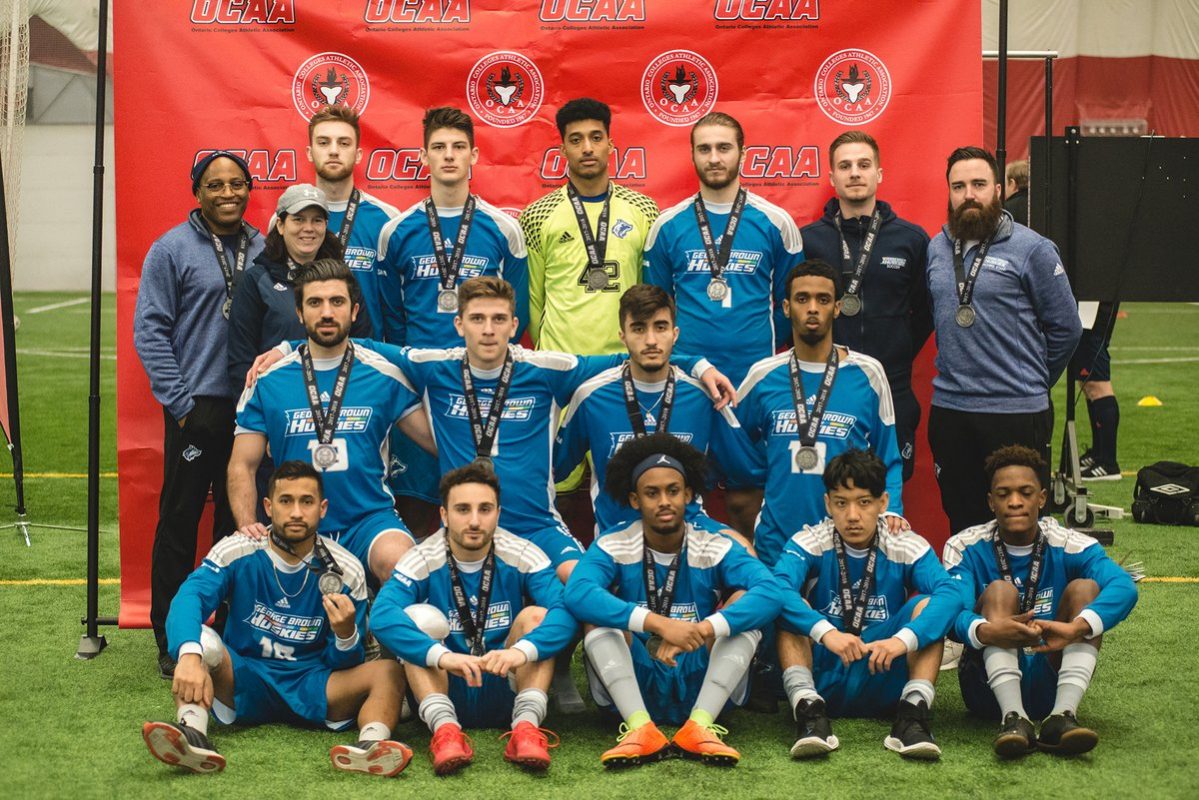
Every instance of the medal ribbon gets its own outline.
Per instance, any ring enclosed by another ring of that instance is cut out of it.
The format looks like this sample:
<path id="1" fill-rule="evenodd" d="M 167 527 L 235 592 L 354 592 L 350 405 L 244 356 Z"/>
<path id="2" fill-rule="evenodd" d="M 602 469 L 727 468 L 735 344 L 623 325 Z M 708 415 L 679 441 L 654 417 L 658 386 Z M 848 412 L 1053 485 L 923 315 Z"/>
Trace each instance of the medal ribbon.
<path id="1" fill-rule="evenodd" d="M 333 439 L 342 404 L 347 387 L 353 360 L 353 342 L 347 342 L 347 346 L 340 365 L 330 397 L 328 411 L 323 408 L 316 380 L 315 369 L 307 343 L 301 345 L 299 349 L 305 386 L 318 443 L 329 444 Z"/>
<path id="2" fill-rule="evenodd" d="M 622 381 L 627 414 L 635 437 L 640 438 L 648 435 L 644 419 L 636 397 L 635 387 L 631 373 L 631 369 L 627 363 L 622 370 Z M 656 432 L 667 432 L 675 395 L 676 386 L 674 371 L 671 367 L 668 372 L 661 400 L 661 407 Z"/>
<path id="3" fill-rule="evenodd" d="M 845 545 L 839 532 L 834 532 L 834 546 L 839 572 L 839 592 L 842 604 L 842 618 L 846 631 L 856 636 L 861 634 L 870 596 L 874 588 L 878 554 L 877 531 L 874 543 L 869 552 L 857 597 L 853 596 Z"/>
<path id="4" fill-rule="evenodd" d="M 205 227 L 208 231 L 215 256 L 224 278 L 226 287 L 226 298 L 231 300 L 235 278 L 244 271 L 250 238 L 247 230 L 248 224 L 243 222 L 238 238 L 235 266 L 231 268 L 228 261 L 224 245 L 219 236 L 210 229 L 205 221 Z"/>
<path id="5" fill-rule="evenodd" d="M 598 218 L 595 233 L 591 231 L 582 199 L 572 183 L 567 182 L 566 191 L 577 221 L 584 246 L 587 254 L 589 269 L 604 269 L 608 236 L 611 190 L 611 184 L 605 197 L 603 208 Z"/>
<path id="6" fill-rule="evenodd" d="M 514 361 L 509 349 L 499 377 L 485 423 L 482 418 L 479 401 L 467 356 L 464 354 L 461 363 L 461 371 L 465 402 L 475 444 L 477 457 L 489 458 L 498 432 L 498 427 L 511 385 L 514 367 Z"/>
<path id="7" fill-rule="evenodd" d="M 955 274 L 959 293 L 959 305 L 970 306 L 976 280 L 980 272 L 993 240 L 993 236 L 982 243 L 968 273 L 965 272 L 964 264 L 963 241 L 954 239 L 953 253 Z"/>
<path id="8" fill-rule="evenodd" d="M 451 550 L 447 533 L 446 548 L 446 562 L 450 577 L 453 598 L 463 631 L 470 645 L 472 655 L 481 656 L 485 653 L 484 640 L 494 574 L 495 557 L 494 543 L 489 549 L 482 568 L 478 598 L 478 606 L 473 616 L 455 559 Z"/>
<path id="9" fill-rule="evenodd" d="M 826 409 L 832 387 L 838 368 L 838 357 L 835 344 L 831 349 L 810 417 L 807 411 L 800 366 L 793 349 L 789 363 L 792 395 L 796 413 L 797 431 L 801 444 L 806 447 L 814 447 L 818 435 L 821 421 Z"/>
<path id="10" fill-rule="evenodd" d="M 360 191 L 355 188 L 351 193 L 347 203 L 347 207 L 338 234 L 338 238 L 344 254 L 354 223 L 360 201 L 361 195 Z"/>
<path id="11" fill-rule="evenodd" d="M 310 560 L 309 565 L 310 569 L 317 572 L 331 572 L 339 576 L 343 576 L 344 574 L 341 568 L 333 558 L 327 547 L 319 536 L 314 539 L 313 552 L 314 557 Z"/>
<path id="12" fill-rule="evenodd" d="M 1020 614 L 1034 608 L 1043 562 L 1046 540 L 1044 536 L 1039 530 L 1032 545 L 1032 559 L 1030 564 L 1029 573 L 1020 602 Z M 1006 550 L 996 529 L 992 541 L 999 571 L 1004 581 L 1015 586 Z"/>
<path id="13" fill-rule="evenodd" d="M 448 291 L 455 289 L 459 272 L 464 258 L 466 242 L 472 225 L 476 204 L 474 196 L 469 194 L 465 203 L 452 255 L 445 252 L 446 242 L 442 231 L 438 214 L 431 198 L 427 199 L 424 206 L 433 244 L 434 253 L 439 274 L 439 282 L 441 290 Z"/>
<path id="14" fill-rule="evenodd" d="M 834 221 L 840 241 L 842 260 L 842 273 L 852 273 L 852 277 L 845 291 L 846 294 L 857 295 L 881 225 L 881 210 L 876 206 L 855 265 L 852 261 L 850 250 L 842 231 L 842 219 L 840 211 L 835 214 Z"/>
<path id="15" fill-rule="evenodd" d="M 650 612 L 669 618 L 670 616 L 677 583 L 677 578 L 680 565 L 686 556 L 686 531 L 684 531 L 684 540 L 668 570 L 666 578 L 661 587 L 657 587 L 654 558 L 648 544 L 643 544 L 643 563 L 647 606 Z"/>
<path id="16" fill-rule="evenodd" d="M 725 232 L 723 235 L 719 251 L 717 251 L 702 195 L 697 194 L 694 200 L 693 206 L 697 224 L 709 266 L 712 280 L 720 280 L 722 273 L 730 261 L 734 236 L 739 225 L 746 201 L 747 193 L 745 189 L 740 189 L 732 205 Z"/>

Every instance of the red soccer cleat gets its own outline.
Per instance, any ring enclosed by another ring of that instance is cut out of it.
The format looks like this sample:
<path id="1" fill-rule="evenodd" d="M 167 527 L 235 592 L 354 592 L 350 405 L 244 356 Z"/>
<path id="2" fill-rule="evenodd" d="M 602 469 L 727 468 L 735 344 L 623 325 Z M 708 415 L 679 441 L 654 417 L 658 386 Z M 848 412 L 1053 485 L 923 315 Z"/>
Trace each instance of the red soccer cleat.
<path id="1" fill-rule="evenodd" d="M 501 735 L 500 739 L 508 738 L 508 742 L 504 755 L 504 759 L 530 770 L 541 771 L 548 769 L 550 762 L 549 749 L 556 748 L 559 744 L 558 736 L 554 732 L 538 727 L 527 721 L 522 721 L 513 729 Z M 551 743 L 549 737 L 554 738 Z"/>
<path id="2" fill-rule="evenodd" d="M 435 773 L 439 775 L 451 774 L 470 764 L 473 759 L 473 751 L 469 738 L 463 732 L 458 724 L 448 723 L 439 727 L 432 737 L 429 747 Z"/>
<path id="3" fill-rule="evenodd" d="M 413 752 L 403 743 L 390 740 L 376 740 L 374 741 L 360 741 L 352 745 L 336 745 L 330 751 L 330 758 L 334 767 L 342 770 L 386 777 L 394 777 L 404 770 L 411 758 Z"/>

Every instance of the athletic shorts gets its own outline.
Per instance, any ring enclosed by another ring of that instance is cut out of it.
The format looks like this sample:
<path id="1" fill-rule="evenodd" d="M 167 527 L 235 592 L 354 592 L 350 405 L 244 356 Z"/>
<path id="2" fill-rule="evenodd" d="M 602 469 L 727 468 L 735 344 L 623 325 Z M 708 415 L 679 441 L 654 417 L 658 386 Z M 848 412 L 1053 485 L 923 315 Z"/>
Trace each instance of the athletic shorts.
<path id="1" fill-rule="evenodd" d="M 1084 330 L 1070 362 L 1070 369 L 1077 381 L 1107 382 L 1111 380 L 1111 362 L 1107 339 L 1104 334 L 1108 332 L 1101 328 L 1097 321 L 1096 330 Z"/>
<path id="2" fill-rule="evenodd" d="M 546 554 L 555 570 L 562 563 L 580 559 L 585 548 L 563 525 L 555 525 L 531 532 L 521 532 L 521 537 L 531 541 Z"/>
<path id="3" fill-rule="evenodd" d="M 907 659 L 902 657 L 893 660 L 890 669 L 878 674 L 870 674 L 868 657 L 852 662 L 847 668 L 838 657 L 823 645 L 813 643 L 813 676 L 817 692 L 824 698 L 830 715 L 838 717 L 883 717 L 892 715 L 909 677 Z M 910 622 L 916 605 L 928 595 L 918 595 L 911 598 L 893 615 L 885 621 L 866 626 L 860 637 L 865 642 L 879 641 L 892 637 Z"/>
<path id="4" fill-rule="evenodd" d="M 390 530 L 398 530 L 415 542 L 414 538 L 393 508 L 378 511 L 364 517 L 344 530 L 322 533 L 350 551 L 363 565 L 368 575 L 372 574 L 369 565 L 370 550 L 375 540 L 383 533 Z"/>
<path id="5" fill-rule="evenodd" d="M 1029 653 L 1019 650 L 1019 663 L 1023 704 L 1031 719 L 1042 719 L 1051 713 L 1056 700 L 1058 673 L 1045 653 Z M 973 714 L 997 722 L 1001 721 L 999 705 L 988 683 L 982 651 L 966 645 L 958 667 L 959 681 L 962 695 L 968 710 Z"/>
<path id="6" fill-rule="evenodd" d="M 349 729 L 357 723 L 354 718 L 337 721 L 327 719 L 327 683 L 333 671 L 321 663 L 274 663 L 265 659 L 247 658 L 227 648 L 234 672 L 234 705 L 232 709 L 214 698 L 212 714 L 220 723 L 253 725 L 273 722 L 322 727 L 337 731 Z"/>
<path id="7" fill-rule="evenodd" d="M 387 481 L 393 495 L 414 497 L 439 505 L 440 501 L 438 490 L 441 473 L 438 457 L 427 452 L 406 435 L 397 429 L 393 429 L 390 438 L 390 456 Z"/>
<path id="8" fill-rule="evenodd" d="M 515 697 L 510 679 L 484 673 L 481 687 L 469 687 L 464 679 L 452 674 L 448 676 L 448 695 L 454 706 L 461 725 L 465 728 L 506 728 L 510 726 Z"/>

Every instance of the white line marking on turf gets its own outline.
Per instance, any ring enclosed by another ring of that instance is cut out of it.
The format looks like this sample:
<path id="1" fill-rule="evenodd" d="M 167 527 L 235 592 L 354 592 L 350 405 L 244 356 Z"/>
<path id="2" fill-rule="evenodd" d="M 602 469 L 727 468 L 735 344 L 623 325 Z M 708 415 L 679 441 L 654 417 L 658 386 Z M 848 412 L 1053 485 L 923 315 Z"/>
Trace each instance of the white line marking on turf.
<path id="1" fill-rule="evenodd" d="M 1199 345 L 1191 346 L 1140 346 L 1128 345 L 1126 346 L 1110 346 L 1108 350 L 1115 351 L 1141 351 L 1156 352 L 1179 351 L 1188 352 L 1195 351 L 1199 351 Z"/>
<path id="2" fill-rule="evenodd" d="M 1143 359 L 1115 359 L 1110 362 L 1114 365 L 1158 364 L 1183 363 L 1199 362 L 1199 356 L 1194 357 L 1166 358 L 1152 359 L 1154 358 Z"/>
<path id="3" fill-rule="evenodd" d="M 37 307 L 28 310 L 23 313 L 28 314 L 36 314 L 58 309 L 82 304 L 90 301 L 91 297 L 83 297 Z"/>
<path id="4" fill-rule="evenodd" d="M 23 348 L 17 348 L 15 352 L 19 355 L 46 357 L 88 359 L 90 358 L 90 353 L 55 350 Z M 102 353 L 100 356 L 101 360 L 116 360 L 116 354 L 106 354 Z"/>

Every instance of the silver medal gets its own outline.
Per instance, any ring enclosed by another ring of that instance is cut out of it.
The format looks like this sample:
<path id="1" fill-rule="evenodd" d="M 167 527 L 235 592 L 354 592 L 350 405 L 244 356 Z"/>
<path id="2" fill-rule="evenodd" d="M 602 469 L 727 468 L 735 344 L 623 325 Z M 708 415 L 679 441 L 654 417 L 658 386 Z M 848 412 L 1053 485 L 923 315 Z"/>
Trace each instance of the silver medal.
<path id="1" fill-rule="evenodd" d="M 966 328 L 971 327 L 974 323 L 976 319 L 976 313 L 971 305 L 962 305 L 958 306 L 955 316 L 956 323 L 961 327 Z"/>
<path id="2" fill-rule="evenodd" d="M 802 471 L 807 471 L 816 467 L 819 462 L 818 450 L 814 447 L 808 446 L 801 446 L 796 454 L 795 460 L 798 468 Z"/>
<path id="3" fill-rule="evenodd" d="M 457 312 L 459 307 L 457 292 L 453 289 L 442 289 L 439 293 L 437 299 L 437 306 L 439 311 L 444 312 Z"/>
<path id="4" fill-rule="evenodd" d="M 338 459 L 338 453 L 337 449 L 334 445 L 322 443 L 316 446 L 313 451 L 313 462 L 316 467 L 325 470 L 335 465 Z"/>
<path id="5" fill-rule="evenodd" d="M 709 299 L 715 302 L 721 302 L 728 296 L 729 288 L 727 281 L 722 278 L 712 278 L 707 287 L 707 295 Z"/>
<path id="6" fill-rule="evenodd" d="M 232 297 L 227 297 L 223 304 L 222 309 L 222 314 L 226 320 L 230 319 L 232 301 Z"/>
<path id="7" fill-rule="evenodd" d="M 589 289 L 597 291 L 607 288 L 609 282 L 609 278 L 605 267 L 592 267 L 588 269 L 586 281 Z"/>
<path id="8" fill-rule="evenodd" d="M 655 634 L 650 636 L 646 643 L 646 648 L 651 658 L 656 659 L 660 648 L 663 644 L 663 639 L 659 636 Z"/>
<path id="9" fill-rule="evenodd" d="M 842 299 L 841 314 L 849 316 L 855 316 L 860 313 L 862 306 L 862 302 L 859 296 L 855 294 L 845 294 Z"/>
<path id="10" fill-rule="evenodd" d="M 318 580 L 318 586 L 319 590 L 322 595 L 327 595 L 341 592 L 343 587 L 343 582 L 341 577 L 336 573 L 330 570 L 327 570 L 320 573 Z"/>

